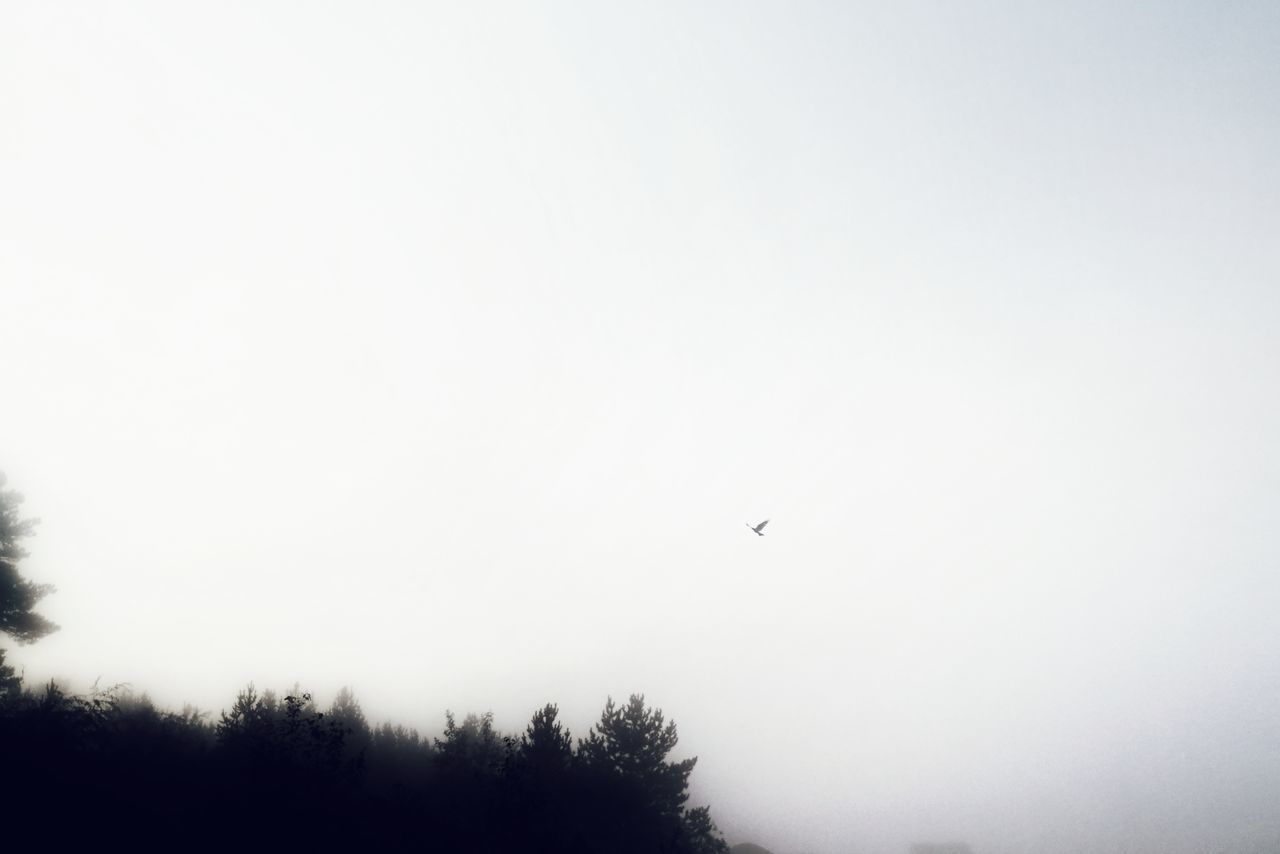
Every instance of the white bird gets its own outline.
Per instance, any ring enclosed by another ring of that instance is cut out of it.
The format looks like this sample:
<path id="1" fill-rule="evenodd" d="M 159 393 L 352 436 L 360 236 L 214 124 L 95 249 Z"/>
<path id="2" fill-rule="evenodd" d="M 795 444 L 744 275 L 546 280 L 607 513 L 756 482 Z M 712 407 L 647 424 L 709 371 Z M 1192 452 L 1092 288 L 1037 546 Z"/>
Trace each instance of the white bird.
<path id="1" fill-rule="evenodd" d="M 754 526 L 749 523 L 744 523 L 759 536 L 764 536 L 763 530 L 770 520 L 767 519 Z"/>

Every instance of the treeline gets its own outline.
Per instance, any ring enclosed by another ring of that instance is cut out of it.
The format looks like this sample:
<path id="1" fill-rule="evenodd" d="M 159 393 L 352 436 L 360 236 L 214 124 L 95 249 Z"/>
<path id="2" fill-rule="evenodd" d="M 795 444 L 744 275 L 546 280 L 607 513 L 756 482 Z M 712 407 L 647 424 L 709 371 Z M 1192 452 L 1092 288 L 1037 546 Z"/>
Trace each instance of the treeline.
<path id="1" fill-rule="evenodd" d="M 145 697 L 114 689 L 71 696 L 52 682 L 40 692 L 27 691 L 0 647 L 0 837 L 0 851 L 92 849 L 259 851 L 285 845 L 313 850 L 452 852 L 564 852 L 568 854 L 707 854 L 728 851 L 705 808 L 688 808 L 688 779 L 696 760 L 667 761 L 676 740 L 676 726 L 634 694 L 623 707 L 608 701 L 599 721 L 575 746 L 552 704 L 537 711 L 523 733 L 505 735 L 494 730 L 491 715 L 469 715 L 460 723 L 448 712 L 443 737 L 428 739 L 402 727 L 370 727 L 354 697 L 345 688 L 326 712 L 297 688 L 284 697 L 249 686 L 215 722 L 190 707 L 179 713 L 159 710 Z M 0 471 L 0 635 L 28 644 L 58 629 L 33 609 L 53 587 L 31 583 L 17 570 L 36 521 L 20 517 L 21 494 L 8 489 Z"/>
<path id="2" fill-rule="evenodd" d="M 728 851 L 705 807 L 688 807 L 688 779 L 696 760 L 667 761 L 677 739 L 675 725 L 635 694 L 622 706 L 609 699 L 598 722 L 576 744 L 561 724 L 555 704 L 539 709 L 521 734 L 504 734 L 494 729 L 491 714 L 466 716 L 460 723 L 448 712 L 442 736 L 426 739 L 413 730 L 387 724 L 370 726 L 354 697 L 345 688 L 325 711 L 297 689 L 283 697 L 248 686 L 216 721 L 188 707 L 179 713 L 158 709 L 146 698 L 115 689 L 71 696 L 52 683 L 37 692 L 22 691 L 12 675 L 0 693 L 0 773 L 8 843 L 24 835 L 57 851 L 76 843 L 151 850 L 262 850 L 279 845 L 319 850 L 481 852 L 576 852 L 703 854 Z"/>

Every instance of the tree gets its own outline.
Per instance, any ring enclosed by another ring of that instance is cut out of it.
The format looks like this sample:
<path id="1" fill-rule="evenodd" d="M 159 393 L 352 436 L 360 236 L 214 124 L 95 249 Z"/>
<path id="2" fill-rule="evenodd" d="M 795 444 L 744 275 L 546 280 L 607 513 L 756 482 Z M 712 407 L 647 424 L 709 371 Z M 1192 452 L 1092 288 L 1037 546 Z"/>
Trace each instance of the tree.
<path id="1" fill-rule="evenodd" d="M 21 693 L 22 683 L 22 676 L 10 665 L 5 664 L 5 650 L 0 647 L 0 702 L 17 697 Z"/>
<path id="2" fill-rule="evenodd" d="M 557 719 L 558 707 L 554 704 L 549 703 L 534 714 L 520 741 L 518 751 L 521 767 L 543 774 L 562 772 L 568 769 L 572 760 L 572 743 L 570 734 Z"/>
<path id="3" fill-rule="evenodd" d="M 350 735 L 352 741 L 357 742 L 361 745 L 365 744 L 370 740 L 371 730 L 366 718 L 358 701 L 349 687 L 344 686 L 339 691 L 329 710 L 330 718 L 339 721 L 351 730 Z"/>
<path id="4" fill-rule="evenodd" d="M 20 518 L 18 508 L 24 499 L 17 491 L 3 489 L 8 479 L 0 472 L 0 633 L 7 634 L 19 644 L 30 643 L 56 630 L 58 626 L 32 611 L 37 602 L 54 589 L 51 585 L 37 585 L 21 577 L 17 569 L 18 562 L 28 554 L 19 544 L 19 540 L 31 535 L 38 520 Z"/>
<path id="5" fill-rule="evenodd" d="M 667 763 L 666 757 L 678 741 L 675 722 L 665 722 L 662 711 L 647 708 L 641 695 L 631 695 L 626 706 L 618 708 L 610 696 L 599 722 L 579 745 L 579 755 L 589 767 L 612 773 L 639 787 L 652 807 L 664 816 L 679 817 L 688 796 L 688 780 L 697 758 Z"/>
<path id="6" fill-rule="evenodd" d="M 685 848 L 693 854 L 727 854 L 729 847 L 727 843 L 719 833 L 710 815 L 709 807 L 703 806 L 686 811 L 683 821 L 682 830 Z"/>
<path id="7" fill-rule="evenodd" d="M 453 712 L 446 710 L 446 726 L 443 739 L 435 739 L 436 748 L 445 767 L 452 771 L 467 771 L 480 776 L 496 776 L 503 771 L 515 745 L 515 739 L 509 736 L 503 736 L 493 728 L 493 713 L 487 711 L 482 717 L 468 712 L 461 725 L 457 724 Z"/>
<path id="8" fill-rule="evenodd" d="M 583 806 L 578 797 L 571 736 L 558 720 L 558 706 L 549 703 L 535 712 L 524 733 L 514 745 L 514 752 L 505 774 L 507 800 L 503 814 L 516 836 L 508 847 L 517 850 L 537 852 L 565 852 L 574 850 L 574 833 L 578 828 L 577 812 Z"/>
<path id="9" fill-rule="evenodd" d="M 254 766 L 344 772 L 356 777 L 359 771 L 355 764 L 344 762 L 346 728 L 339 722 L 326 719 L 326 714 L 316 711 L 312 695 L 295 690 L 280 701 L 271 689 L 258 693 L 252 682 L 239 692 L 230 712 L 223 712 L 215 730 L 218 744 L 225 754 Z"/>
<path id="10" fill-rule="evenodd" d="M 329 720 L 344 729 L 345 747 L 348 756 L 362 762 L 363 755 L 371 743 L 372 731 L 358 701 L 349 687 L 344 686 L 339 691 L 328 712 Z"/>

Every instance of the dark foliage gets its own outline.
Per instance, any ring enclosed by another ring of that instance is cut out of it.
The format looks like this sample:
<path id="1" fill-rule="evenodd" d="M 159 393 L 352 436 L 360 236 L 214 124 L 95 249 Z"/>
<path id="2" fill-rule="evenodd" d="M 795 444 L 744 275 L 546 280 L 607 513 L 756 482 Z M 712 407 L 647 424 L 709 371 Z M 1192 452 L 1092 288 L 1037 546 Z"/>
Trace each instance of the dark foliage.
<path id="1" fill-rule="evenodd" d="M 696 760 L 671 763 L 665 759 L 676 743 L 676 728 L 636 695 L 621 709 L 609 699 L 599 723 L 575 750 L 551 703 L 536 712 L 522 736 L 505 735 L 494 729 L 492 713 L 467 715 L 460 725 L 449 711 L 442 737 L 430 740 L 402 727 L 370 726 L 352 692 L 345 687 L 325 713 L 297 685 L 283 700 L 250 684 L 214 724 L 194 708 L 168 713 L 119 686 L 70 696 L 51 681 L 41 692 L 28 692 L 0 649 L 0 803 L 6 810 L 5 851 L 117 848 L 146 851 L 328 850 L 443 852 L 564 852 L 571 854 L 711 854 L 728 851 L 705 808 L 685 809 L 688 778 Z M 16 566 L 26 553 L 17 545 L 36 523 L 18 518 L 18 494 L 0 490 L 0 632 L 24 644 L 58 628 L 30 610 L 51 588 L 22 580 Z"/>
<path id="2" fill-rule="evenodd" d="M 22 684 L 22 677 L 12 666 L 5 664 L 5 650 L 0 647 L 0 702 L 8 698 L 13 697 L 20 693 Z"/>
<path id="3" fill-rule="evenodd" d="M 24 498 L 17 491 L 3 489 L 7 481 L 5 475 L 0 471 L 0 633 L 6 634 L 21 644 L 32 642 L 56 630 L 58 626 L 32 611 L 37 602 L 54 589 L 49 585 L 38 585 L 22 578 L 18 571 L 18 562 L 28 554 L 19 544 L 20 540 L 31 535 L 38 520 L 20 518 L 18 509 Z"/>
<path id="4" fill-rule="evenodd" d="M 21 817 L 5 841 L 65 848 L 114 842 L 136 850 L 265 850 L 272 847 L 432 852 L 531 852 L 715 854 L 728 851 L 705 808 L 685 809 L 687 779 L 694 760 L 670 764 L 665 758 L 675 743 L 675 727 L 635 696 L 621 709 L 609 701 L 599 723 L 575 750 L 553 704 L 537 711 L 521 737 L 505 735 L 494 729 L 492 715 L 467 715 L 460 723 L 448 712 L 442 737 L 429 741 L 399 726 L 369 727 L 353 695 L 345 688 L 328 712 L 319 712 L 309 696 L 296 689 L 282 699 L 249 685 L 215 723 L 191 708 L 169 713 L 119 687 L 80 696 L 67 695 L 52 682 L 39 692 L 0 691 L 0 754 L 3 758 L 4 802 L 11 815 Z"/>

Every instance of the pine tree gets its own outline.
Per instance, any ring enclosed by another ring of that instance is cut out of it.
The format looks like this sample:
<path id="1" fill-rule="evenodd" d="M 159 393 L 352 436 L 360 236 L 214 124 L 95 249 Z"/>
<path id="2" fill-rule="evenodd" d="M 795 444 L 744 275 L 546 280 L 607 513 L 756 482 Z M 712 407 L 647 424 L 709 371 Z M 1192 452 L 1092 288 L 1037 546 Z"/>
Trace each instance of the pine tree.
<path id="1" fill-rule="evenodd" d="M 7 481 L 4 474 L 0 472 L 0 632 L 8 635 L 20 644 L 30 643 L 56 630 L 58 626 L 32 611 L 37 601 L 54 590 L 51 585 L 38 585 L 22 578 L 16 565 L 28 553 L 18 545 L 20 539 L 31 535 L 38 520 L 20 518 L 18 508 L 24 497 L 12 490 L 2 490 Z"/>
<path id="2" fill-rule="evenodd" d="M 349 687 L 345 686 L 340 689 L 331 705 L 328 713 L 331 718 L 340 722 L 350 730 L 349 741 L 365 744 L 370 740 L 371 730 L 360 704 Z"/>
<path id="3" fill-rule="evenodd" d="M 557 720 L 558 706 L 549 703 L 534 714 L 520 741 L 518 750 L 521 767 L 543 774 L 567 771 L 573 757 L 571 735 Z"/>
<path id="4" fill-rule="evenodd" d="M 5 650 L 0 647 L 0 702 L 18 697 L 22 689 L 22 676 L 10 665 L 5 664 Z"/>
<path id="5" fill-rule="evenodd" d="M 678 741 L 675 722 L 665 722 L 662 711 L 646 708 L 643 694 L 631 696 L 625 706 L 618 708 L 610 696 L 607 702 L 600 721 L 579 745 L 579 755 L 588 767 L 612 773 L 637 786 L 644 792 L 650 806 L 665 816 L 678 818 L 688 797 L 688 780 L 697 758 L 667 763 L 666 758 Z"/>

